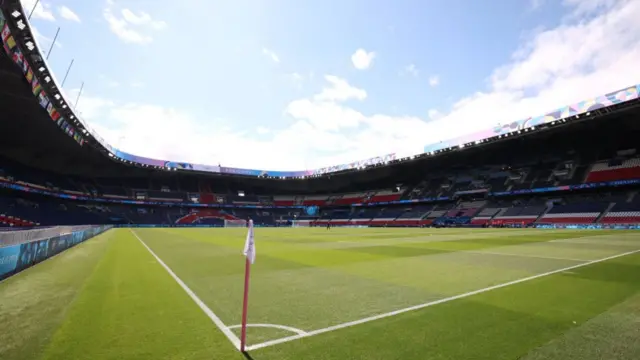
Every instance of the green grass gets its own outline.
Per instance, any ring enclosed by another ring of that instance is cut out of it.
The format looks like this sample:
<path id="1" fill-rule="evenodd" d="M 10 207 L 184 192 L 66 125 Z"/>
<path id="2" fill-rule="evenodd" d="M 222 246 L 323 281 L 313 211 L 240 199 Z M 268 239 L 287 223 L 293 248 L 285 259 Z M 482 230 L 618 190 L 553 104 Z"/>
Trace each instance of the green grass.
<path id="1" fill-rule="evenodd" d="M 309 332 L 616 255 L 640 249 L 640 233 L 624 231 L 469 229 L 311 229 L 256 229 L 257 261 L 252 268 L 249 322 L 255 324 L 278 324 Z M 249 351 L 254 360 L 297 359 L 563 359 L 640 359 L 640 252 L 405 313 Z M 0 359 L 244 359 L 242 355 L 128 229 L 110 231 L 0 283 L 0 324 L 11 331 L 0 331 Z M 245 229 L 136 229 L 136 233 L 227 326 L 240 324 L 244 263 L 241 253 L 245 235 Z M 251 326 L 248 331 L 249 346 L 294 335 L 286 330 Z"/>

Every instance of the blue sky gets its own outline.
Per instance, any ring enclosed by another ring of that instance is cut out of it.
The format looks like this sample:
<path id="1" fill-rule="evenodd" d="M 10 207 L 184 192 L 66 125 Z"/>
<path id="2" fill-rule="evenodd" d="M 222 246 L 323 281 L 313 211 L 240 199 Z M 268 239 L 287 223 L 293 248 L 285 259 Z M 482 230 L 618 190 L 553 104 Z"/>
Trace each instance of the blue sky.
<path id="1" fill-rule="evenodd" d="M 42 0 L 31 18 L 42 48 L 47 50 L 58 26 L 62 29 L 49 61 L 60 81 L 73 58 L 74 64 L 64 89 L 73 100 L 82 82 L 86 83 L 78 108 L 86 122 L 111 144 L 127 152 L 155 158 L 239 167 L 275 170 L 303 170 L 354 161 L 395 152 L 401 155 L 417 154 L 425 145 L 523 118 L 640 82 L 640 2 L 629 0 L 397 0 L 393 1 L 335 0 L 238 0 L 230 1 L 208 0 Z M 36 1 L 23 0 L 27 12 Z"/>

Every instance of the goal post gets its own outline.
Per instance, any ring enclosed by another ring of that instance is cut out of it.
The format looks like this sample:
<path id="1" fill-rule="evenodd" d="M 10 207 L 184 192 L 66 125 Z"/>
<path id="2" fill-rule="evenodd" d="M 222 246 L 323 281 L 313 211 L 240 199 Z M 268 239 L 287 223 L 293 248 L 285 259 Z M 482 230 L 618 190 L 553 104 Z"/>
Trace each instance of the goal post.
<path id="1" fill-rule="evenodd" d="M 292 227 L 310 227 L 311 225 L 312 220 L 292 220 L 291 228 Z"/>
<path id="2" fill-rule="evenodd" d="M 231 219 L 225 219 L 224 222 L 224 227 L 234 228 L 238 228 L 247 227 L 247 220 L 239 219 L 229 220 Z"/>

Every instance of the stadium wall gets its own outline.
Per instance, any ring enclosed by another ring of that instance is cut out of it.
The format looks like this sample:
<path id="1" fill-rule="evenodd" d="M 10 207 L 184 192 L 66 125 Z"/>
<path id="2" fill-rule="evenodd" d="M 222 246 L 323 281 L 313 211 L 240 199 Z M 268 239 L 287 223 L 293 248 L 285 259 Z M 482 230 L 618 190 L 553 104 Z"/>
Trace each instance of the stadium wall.
<path id="1" fill-rule="evenodd" d="M 26 242 L 16 245 L 4 247 L 0 247 L 0 280 L 5 279 L 66 250 L 76 245 L 94 237 L 111 228 L 111 226 L 95 226 L 86 229 L 39 240 Z"/>

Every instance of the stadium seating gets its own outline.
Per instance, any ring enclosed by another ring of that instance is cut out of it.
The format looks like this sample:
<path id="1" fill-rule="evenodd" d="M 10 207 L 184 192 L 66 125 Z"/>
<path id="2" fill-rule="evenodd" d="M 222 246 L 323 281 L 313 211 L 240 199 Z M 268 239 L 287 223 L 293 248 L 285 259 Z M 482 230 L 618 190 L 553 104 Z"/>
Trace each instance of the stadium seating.
<path id="1" fill-rule="evenodd" d="M 305 196 L 301 202 L 302 205 L 307 206 L 325 206 L 328 198 L 328 195 L 314 195 L 312 196 Z"/>
<path id="2" fill-rule="evenodd" d="M 274 205 L 279 206 L 291 206 L 295 205 L 295 196 L 277 196 L 277 195 L 273 197 L 274 203 Z"/>
<path id="3" fill-rule="evenodd" d="M 363 208 L 354 212 L 351 222 L 355 225 L 369 225 L 374 217 L 379 213 L 381 209 L 373 207 L 374 208 Z"/>
<path id="4" fill-rule="evenodd" d="M 0 227 L 29 227 L 38 226 L 39 224 L 32 221 L 22 219 L 18 217 L 15 217 L 10 215 L 0 214 Z"/>
<path id="5" fill-rule="evenodd" d="M 190 224 L 197 223 L 203 219 L 213 218 L 221 220 L 223 224 L 225 220 L 239 220 L 240 218 L 222 211 L 213 209 L 203 209 L 194 211 L 176 220 L 176 224 Z"/>
<path id="6" fill-rule="evenodd" d="M 534 222 L 546 209 L 546 206 L 542 205 L 525 205 L 523 206 L 515 206 L 510 208 L 505 211 L 500 215 L 496 217 L 490 222 L 495 225 L 516 224 L 526 224 Z"/>
<path id="7" fill-rule="evenodd" d="M 640 179 L 640 158 L 634 158 L 623 160 L 612 160 L 599 162 L 593 165 L 587 177 L 587 182 L 599 182 L 632 179 Z"/>
<path id="8" fill-rule="evenodd" d="M 367 202 L 386 202 L 395 201 L 399 200 L 402 196 L 402 191 L 388 190 L 379 190 L 381 191 L 376 191 L 374 195 L 370 197 Z"/>
<path id="9" fill-rule="evenodd" d="M 185 181 L 186 186 L 173 180 L 111 178 L 101 179 L 89 179 L 55 175 L 8 162 L 0 171 L 0 182 L 22 185 L 35 190 L 58 192 L 67 196 L 79 195 L 117 200 L 138 200 L 180 203 L 198 202 L 211 204 L 263 206 L 318 206 L 325 210 L 321 216 L 305 216 L 297 209 L 280 212 L 273 209 L 246 209 L 230 208 L 226 211 L 212 209 L 160 208 L 148 205 L 130 205 L 109 203 L 83 204 L 51 197 L 41 201 L 16 203 L 6 204 L 0 203 L 0 225 L 12 226 L 103 224 L 204 224 L 221 225 L 225 219 L 243 219 L 250 217 L 258 224 L 269 226 L 294 220 L 307 220 L 315 224 L 394 226 L 422 226 L 434 224 L 457 225 L 467 223 L 475 226 L 537 223 L 584 224 L 599 222 L 605 224 L 635 223 L 640 221 L 639 209 L 626 193 L 614 195 L 602 194 L 583 199 L 559 199 L 554 206 L 547 205 L 544 199 L 516 201 L 512 204 L 501 204 L 493 197 L 486 198 L 485 189 L 496 192 L 581 183 L 584 179 L 588 182 L 640 178 L 636 174 L 640 169 L 640 158 L 581 164 L 574 160 L 549 160 L 539 164 L 502 169 L 494 168 L 481 170 L 467 169 L 448 176 L 438 174 L 403 189 L 372 190 L 332 194 L 306 195 L 264 195 L 248 193 L 239 197 L 235 188 L 229 188 L 227 193 L 215 193 L 209 183 Z M 354 204 L 364 204 L 392 202 L 402 199 L 435 198 L 449 195 L 451 200 L 429 205 L 412 204 L 383 207 L 353 207 Z M 194 201 L 190 195 L 197 194 Z"/>
<path id="10" fill-rule="evenodd" d="M 5 215 L 3 222 L 13 226 L 56 225 L 74 225 L 95 224 L 110 223 L 107 216 L 93 206 L 80 205 L 76 203 L 63 203 L 56 201 L 43 201 L 39 202 L 20 198 L 0 196 L 0 213 Z"/>
<path id="11" fill-rule="evenodd" d="M 383 209 L 371 220 L 370 225 L 379 226 L 383 226 L 388 225 L 392 223 L 397 219 L 404 213 L 404 209 L 400 210 L 396 209 Z"/>
<path id="12" fill-rule="evenodd" d="M 640 201 L 636 201 L 630 203 L 624 202 L 620 203 L 616 203 L 614 207 L 600 220 L 601 223 L 606 224 L 636 224 L 640 223 Z"/>
<path id="13" fill-rule="evenodd" d="M 507 179 L 506 175 L 502 174 L 497 174 L 493 177 L 487 181 L 487 185 L 491 192 L 501 192 L 506 190 L 507 188 L 506 184 L 508 179 Z"/>
<path id="14" fill-rule="evenodd" d="M 388 223 L 388 225 L 397 226 L 422 226 L 430 224 L 433 222 L 433 219 L 427 219 L 427 216 L 433 208 L 433 206 L 425 205 L 407 208 L 406 208 L 404 212 L 394 221 L 392 223 Z"/>
<path id="15" fill-rule="evenodd" d="M 363 203 L 368 194 L 366 193 L 352 193 L 340 195 L 334 198 L 330 201 L 331 205 L 337 206 L 342 205 L 350 205 L 358 203 Z"/>
<path id="16" fill-rule="evenodd" d="M 491 219 L 501 211 L 504 209 L 498 208 L 486 208 L 481 211 L 474 217 L 471 219 L 470 224 L 475 225 L 484 225 L 488 223 Z"/>
<path id="17" fill-rule="evenodd" d="M 561 205 L 556 205 L 545 214 L 541 218 L 538 222 L 541 223 L 561 223 L 584 224 L 594 223 L 601 213 L 606 210 L 608 203 L 598 202 L 578 202 Z"/>

